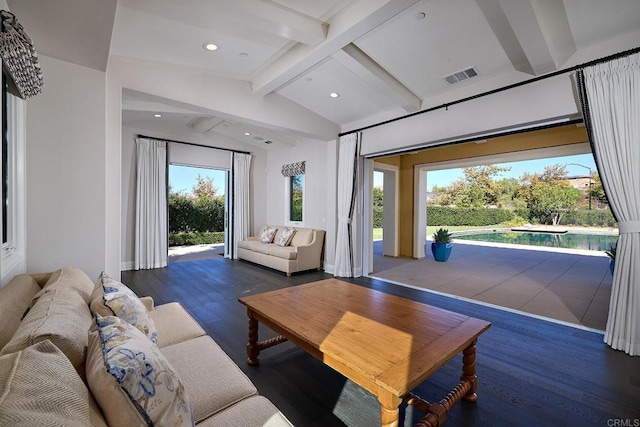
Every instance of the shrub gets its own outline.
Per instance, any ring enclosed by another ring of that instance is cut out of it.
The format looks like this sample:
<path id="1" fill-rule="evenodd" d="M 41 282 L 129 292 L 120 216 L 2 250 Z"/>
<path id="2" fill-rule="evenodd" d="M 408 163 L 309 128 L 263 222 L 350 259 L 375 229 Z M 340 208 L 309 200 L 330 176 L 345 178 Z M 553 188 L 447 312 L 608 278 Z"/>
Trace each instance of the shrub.
<path id="1" fill-rule="evenodd" d="M 173 233 L 169 234 L 169 246 L 179 246 L 196 245 L 205 244 L 224 243 L 224 231 L 220 232 L 205 232 Z"/>
<path id="2" fill-rule="evenodd" d="M 382 228 L 383 226 L 383 207 L 381 206 L 374 206 L 373 209 L 373 228 Z"/>
<path id="3" fill-rule="evenodd" d="M 566 212 L 561 216 L 560 224 L 565 225 L 591 226 L 610 227 L 616 227 L 616 222 L 610 210 L 607 209 L 603 210 L 583 210 L 575 210 Z"/>
<path id="4" fill-rule="evenodd" d="M 179 195 L 171 195 L 169 198 L 169 233 L 210 232 L 218 232 L 224 230 L 224 199 L 221 197 L 209 198 L 211 197 L 202 197 L 195 200 L 185 196 Z"/>
<path id="5" fill-rule="evenodd" d="M 427 206 L 427 221 L 430 226 L 484 226 L 500 224 L 514 219 L 514 211 L 503 209 L 481 208 L 459 208 L 447 206 Z"/>

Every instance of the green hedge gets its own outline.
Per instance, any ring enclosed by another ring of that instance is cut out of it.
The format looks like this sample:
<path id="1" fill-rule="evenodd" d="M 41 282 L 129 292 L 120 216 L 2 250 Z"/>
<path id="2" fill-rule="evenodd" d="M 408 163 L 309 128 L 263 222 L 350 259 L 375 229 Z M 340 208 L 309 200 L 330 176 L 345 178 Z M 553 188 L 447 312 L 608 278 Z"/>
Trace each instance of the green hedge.
<path id="1" fill-rule="evenodd" d="M 175 233 L 169 234 L 169 246 L 179 246 L 196 245 L 205 244 L 224 243 L 224 231 L 220 232 L 204 232 L 200 233 L 196 232 L 184 233 Z"/>
<path id="2" fill-rule="evenodd" d="M 202 198 L 194 200 L 183 196 L 171 196 L 169 199 L 169 233 L 210 232 L 219 232 L 224 230 L 224 198 Z"/>
<path id="3" fill-rule="evenodd" d="M 379 228 L 383 227 L 383 207 L 381 206 L 374 206 L 373 209 L 373 228 Z"/>
<path id="4" fill-rule="evenodd" d="M 610 210 L 606 209 L 607 210 L 578 210 L 565 212 L 560 219 L 560 224 L 565 225 L 594 226 L 609 227 L 615 227 L 617 224 Z"/>
<path id="5" fill-rule="evenodd" d="M 513 210 L 485 208 L 458 208 L 447 206 L 427 206 L 427 223 L 431 226 L 485 226 L 494 225 L 509 221 L 513 219 L 516 214 Z"/>

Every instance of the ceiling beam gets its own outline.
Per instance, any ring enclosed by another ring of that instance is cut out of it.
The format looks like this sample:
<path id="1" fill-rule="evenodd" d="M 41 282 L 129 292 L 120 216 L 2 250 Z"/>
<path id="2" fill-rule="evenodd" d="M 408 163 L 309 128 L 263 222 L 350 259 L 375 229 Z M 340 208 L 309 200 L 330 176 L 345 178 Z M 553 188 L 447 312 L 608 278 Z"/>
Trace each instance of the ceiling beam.
<path id="1" fill-rule="evenodd" d="M 310 17 L 272 3 L 265 2 L 261 0 L 215 0 L 217 1 L 183 0 L 177 2 L 173 0 L 121 0 L 121 6 L 152 14 L 201 28 L 239 33 L 241 28 L 251 29 L 266 36 L 276 36 L 282 39 L 295 41 L 310 46 L 314 46 L 325 40 L 327 31 L 326 26 L 320 21 Z"/>
<path id="2" fill-rule="evenodd" d="M 216 117 L 199 117 L 190 124 L 191 127 L 194 132 L 202 134 L 210 130 L 218 125 L 223 122 L 223 119 Z"/>
<path id="3" fill-rule="evenodd" d="M 314 47 L 298 44 L 284 54 L 254 78 L 252 87 L 255 94 L 263 96 L 275 91 L 360 37 L 417 2 L 419 0 L 360 0 L 340 12 L 329 21 L 329 29 L 326 39 Z"/>
<path id="4" fill-rule="evenodd" d="M 405 86 L 385 69 L 354 44 L 350 43 L 341 50 L 334 54 L 333 58 L 360 78 L 376 90 L 376 92 L 390 99 L 395 105 L 399 105 L 407 112 L 411 113 L 419 110 L 421 106 L 421 99 Z"/>
<path id="5" fill-rule="evenodd" d="M 475 0 L 479 6 L 506 54 L 516 70 L 533 75 L 541 75 L 558 69 L 576 50 L 565 9 L 562 2 L 553 2 L 546 0 Z"/>

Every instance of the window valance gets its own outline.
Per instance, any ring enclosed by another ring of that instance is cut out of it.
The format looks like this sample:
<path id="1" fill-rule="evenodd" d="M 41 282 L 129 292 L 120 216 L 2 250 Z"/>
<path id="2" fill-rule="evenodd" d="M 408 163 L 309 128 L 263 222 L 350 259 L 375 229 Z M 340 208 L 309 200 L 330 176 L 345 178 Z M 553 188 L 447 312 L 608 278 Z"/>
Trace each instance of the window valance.
<path id="1" fill-rule="evenodd" d="M 39 62 L 38 56 L 31 40 L 27 35 L 21 25 L 12 13 L 2 10 L 0 13 L 1 22 L 0 41 L 0 55 L 2 59 L 4 68 L 11 77 L 21 98 L 37 96 L 41 91 L 43 84 L 43 77 Z"/>
<path id="2" fill-rule="evenodd" d="M 282 176 L 289 177 L 304 174 L 305 172 L 305 161 L 288 164 L 283 165 L 282 170 Z"/>

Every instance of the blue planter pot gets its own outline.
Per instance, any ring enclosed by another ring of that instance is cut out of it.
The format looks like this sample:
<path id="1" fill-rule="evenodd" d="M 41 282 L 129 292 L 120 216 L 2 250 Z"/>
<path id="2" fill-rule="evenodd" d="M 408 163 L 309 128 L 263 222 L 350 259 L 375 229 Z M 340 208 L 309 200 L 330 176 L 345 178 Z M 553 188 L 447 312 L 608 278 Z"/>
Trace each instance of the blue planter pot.
<path id="1" fill-rule="evenodd" d="M 615 259 L 610 259 L 609 266 L 610 273 L 613 275 L 615 267 Z"/>
<path id="2" fill-rule="evenodd" d="M 439 262 L 446 262 L 451 254 L 452 248 L 452 243 L 437 243 L 433 242 L 431 245 L 431 249 L 434 259 Z"/>

